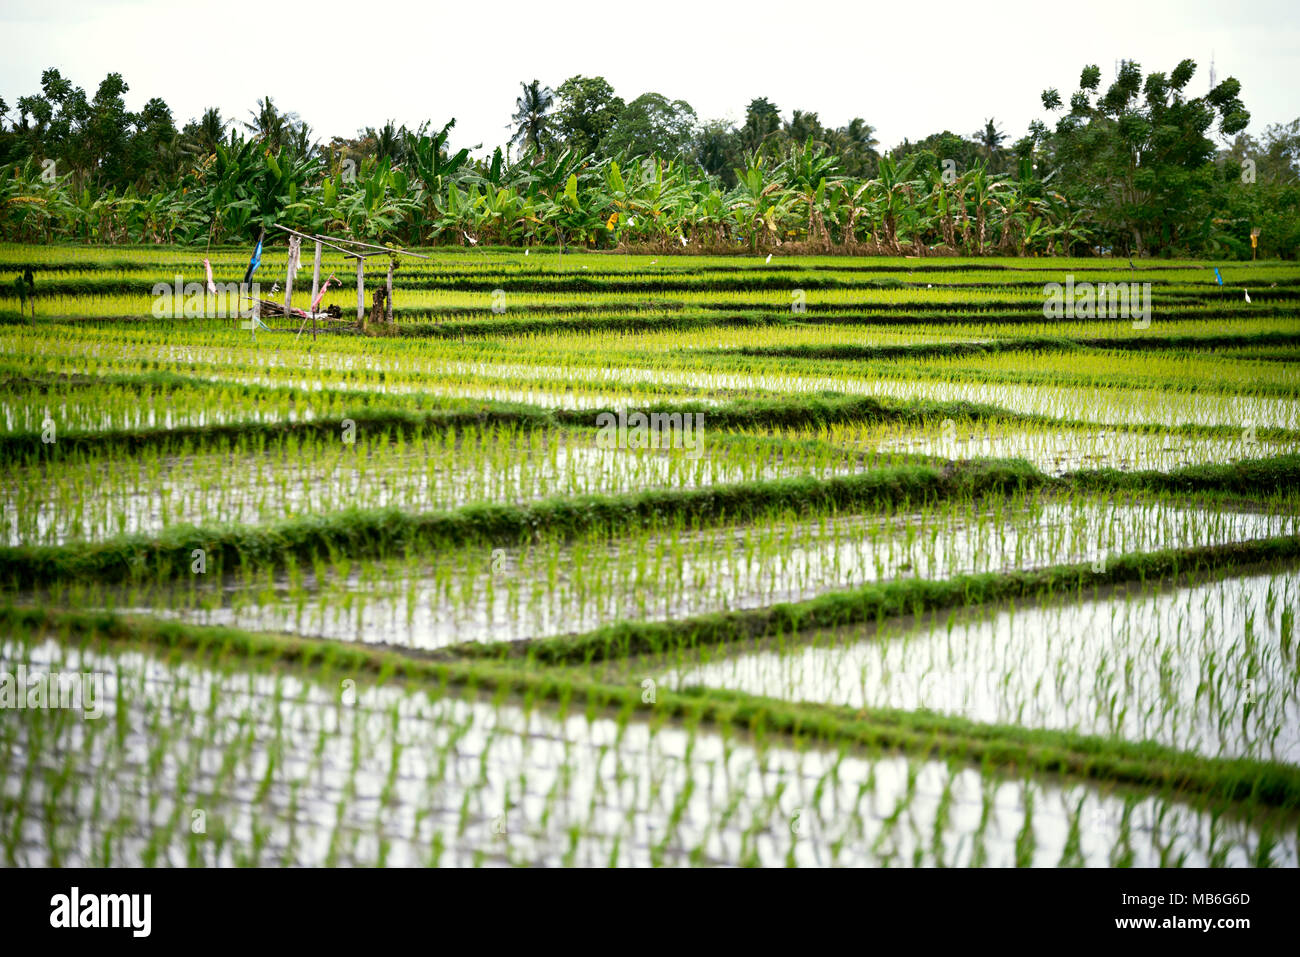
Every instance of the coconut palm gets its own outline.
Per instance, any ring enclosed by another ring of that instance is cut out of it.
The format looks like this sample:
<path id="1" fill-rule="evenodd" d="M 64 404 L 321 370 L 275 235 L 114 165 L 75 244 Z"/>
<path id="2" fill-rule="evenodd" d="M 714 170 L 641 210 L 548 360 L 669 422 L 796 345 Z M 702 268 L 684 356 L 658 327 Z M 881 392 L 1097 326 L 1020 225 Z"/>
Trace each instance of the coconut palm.
<path id="1" fill-rule="evenodd" d="M 871 176 L 875 174 L 879 157 L 877 150 L 879 143 L 875 136 L 875 128 L 867 123 L 861 117 L 856 117 L 847 125 L 832 132 L 830 136 L 831 147 L 839 153 L 841 171 L 847 175 L 855 177 Z"/>
<path id="2" fill-rule="evenodd" d="M 298 158 L 310 158 L 316 153 L 318 144 L 313 140 L 310 126 L 304 122 L 298 122 L 288 129 L 283 138 L 283 144 L 286 154 Z"/>
<path id="3" fill-rule="evenodd" d="M 245 121 L 242 126 L 254 135 L 278 143 L 278 139 L 284 127 L 285 119 L 274 105 L 271 96 L 257 100 L 257 109 L 248 111 L 251 121 Z"/>
<path id="4" fill-rule="evenodd" d="M 1001 144 L 1007 137 L 998 129 L 994 118 L 987 118 L 984 127 L 976 132 L 973 137 L 979 145 L 981 151 L 985 158 L 991 162 L 1002 153 Z"/>
<path id="5" fill-rule="evenodd" d="M 550 142 L 548 114 L 554 103 L 554 92 L 548 87 L 543 87 L 537 79 L 529 83 L 521 82 L 523 93 L 516 101 L 516 111 L 512 118 L 515 128 L 511 143 L 523 147 L 531 146 L 539 154 L 543 152 L 543 144 Z"/>
<path id="6" fill-rule="evenodd" d="M 374 141 L 374 157 L 379 160 L 388 159 L 395 163 L 400 163 L 406 160 L 407 156 L 406 150 L 407 146 L 406 138 L 409 134 L 404 126 L 399 129 L 394 120 L 389 119 L 380 129 L 368 127 L 365 131 L 365 138 Z"/>
<path id="7" fill-rule="evenodd" d="M 212 107 L 205 110 L 200 119 L 187 125 L 184 131 L 183 152 L 193 157 L 206 157 L 214 154 L 218 144 L 222 143 L 229 121 L 222 118 L 219 108 Z"/>

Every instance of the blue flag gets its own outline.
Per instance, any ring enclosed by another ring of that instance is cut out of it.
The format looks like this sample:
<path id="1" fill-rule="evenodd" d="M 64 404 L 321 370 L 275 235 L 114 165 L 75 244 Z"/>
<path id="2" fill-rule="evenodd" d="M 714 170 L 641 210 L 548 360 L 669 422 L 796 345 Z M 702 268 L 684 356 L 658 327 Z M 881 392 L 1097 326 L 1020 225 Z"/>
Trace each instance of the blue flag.
<path id="1" fill-rule="evenodd" d="M 263 233 L 259 238 L 243 280 L 243 285 L 248 285 L 254 273 L 260 265 L 262 255 L 263 239 Z"/>
<path id="2" fill-rule="evenodd" d="M 1220 274 L 1218 267 L 1214 267 L 1214 271 L 1218 285 L 1223 285 L 1223 280 Z M 259 245 L 259 254 L 260 252 L 260 243 Z"/>

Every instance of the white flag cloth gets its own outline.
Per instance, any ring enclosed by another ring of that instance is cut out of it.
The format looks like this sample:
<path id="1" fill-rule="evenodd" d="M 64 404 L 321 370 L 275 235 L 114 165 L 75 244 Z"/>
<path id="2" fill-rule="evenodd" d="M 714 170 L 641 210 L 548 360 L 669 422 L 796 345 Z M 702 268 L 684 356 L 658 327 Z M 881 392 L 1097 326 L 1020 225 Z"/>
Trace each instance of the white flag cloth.
<path id="1" fill-rule="evenodd" d="M 301 241 L 300 237 L 294 236 L 290 236 L 289 240 L 288 263 L 288 281 L 292 282 L 296 276 L 300 265 L 300 257 Z"/>

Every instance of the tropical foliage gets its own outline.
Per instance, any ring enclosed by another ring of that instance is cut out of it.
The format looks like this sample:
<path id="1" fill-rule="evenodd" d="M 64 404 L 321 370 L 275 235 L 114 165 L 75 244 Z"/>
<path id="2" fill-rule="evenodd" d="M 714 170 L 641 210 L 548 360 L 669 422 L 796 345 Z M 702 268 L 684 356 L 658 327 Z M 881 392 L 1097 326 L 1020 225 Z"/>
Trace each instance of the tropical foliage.
<path id="1" fill-rule="evenodd" d="M 0 139 L 0 238 L 13 240 L 205 244 L 246 241 L 273 221 L 296 228 L 412 244 L 644 246 L 681 251 L 746 248 L 916 255 L 1068 255 L 1100 250 L 1137 255 L 1209 252 L 1249 257 L 1252 229 L 1264 255 L 1295 256 L 1300 238 L 1300 156 L 1288 127 L 1271 127 L 1262 144 L 1241 137 L 1219 156 L 1208 134 L 1239 135 L 1248 120 L 1236 80 L 1226 80 L 1202 98 L 1184 94 L 1196 65 L 1185 60 L 1168 76 L 1126 63 L 1103 94 L 1097 67 L 1084 68 L 1079 88 L 1053 132 L 1038 121 L 1011 147 L 991 116 L 970 139 L 945 131 L 879 155 L 873 128 L 859 118 L 837 131 L 822 127 L 816 113 L 795 110 L 787 123 L 765 97 L 751 101 L 742 127 L 699 122 L 689 104 L 650 92 L 625 104 L 603 78 L 572 77 L 553 92 L 536 80 L 520 85 L 510 149 L 477 160 L 448 146 L 454 122 L 410 130 L 393 122 L 318 147 L 305 123 L 264 96 L 243 123 L 229 123 L 214 109 L 177 132 L 165 103 L 152 99 L 138 115 L 125 110 L 122 77 L 110 74 L 92 100 L 52 69 L 42 76 L 42 94 L 18 100 L 18 118 Z M 1259 157 L 1260 183 L 1241 175 L 1247 152 Z M 1042 98 L 1049 111 L 1064 108 L 1059 94 L 1049 89 Z"/>

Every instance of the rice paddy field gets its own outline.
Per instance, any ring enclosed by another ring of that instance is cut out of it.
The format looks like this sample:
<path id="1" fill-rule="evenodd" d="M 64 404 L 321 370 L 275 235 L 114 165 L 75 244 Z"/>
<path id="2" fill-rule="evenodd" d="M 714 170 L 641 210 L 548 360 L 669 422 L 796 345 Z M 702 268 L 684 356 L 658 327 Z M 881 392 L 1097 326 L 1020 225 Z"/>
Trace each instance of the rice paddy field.
<path id="1" fill-rule="evenodd" d="M 0 247 L 0 676 L 0 860 L 7 866 L 1298 866 L 1300 837 L 1300 265 L 1216 264 L 1165 260 L 708 256 L 437 248 L 396 271 L 394 322 L 356 326 L 355 266 L 325 249 L 322 273 L 343 279 L 323 297 L 345 318 L 318 324 L 208 316 L 209 298 L 159 319 L 155 286 L 200 280 L 202 253 L 173 247 Z M 1073 282 L 1151 283 L 1149 317 L 1044 317 L 1045 286 Z M 23 695 L 17 675 L 84 678 L 79 705 Z M 210 251 L 216 282 L 238 282 L 248 250 Z M 264 297 L 284 270 L 284 248 L 268 247 L 259 276 Z M 31 266 L 37 298 L 22 305 L 6 280 Z"/>

